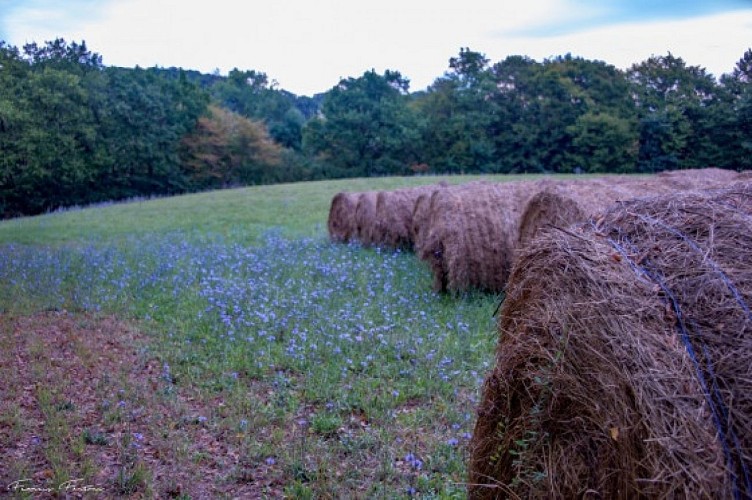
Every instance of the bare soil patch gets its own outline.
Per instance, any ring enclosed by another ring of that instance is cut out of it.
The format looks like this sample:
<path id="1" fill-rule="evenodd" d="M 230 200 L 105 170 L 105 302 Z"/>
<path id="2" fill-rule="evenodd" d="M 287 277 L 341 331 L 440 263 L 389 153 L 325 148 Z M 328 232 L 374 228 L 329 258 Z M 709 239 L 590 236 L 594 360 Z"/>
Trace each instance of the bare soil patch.
<path id="1" fill-rule="evenodd" d="M 58 311 L 24 316 L 0 315 L 0 496 L 7 494 L 37 498 L 60 496 L 95 498 L 190 497 L 195 498 L 238 497 L 249 498 L 282 496 L 280 473 L 262 461 L 249 461 L 242 451 L 244 437 L 212 423 L 206 416 L 222 414 L 223 401 L 189 393 L 171 383 L 165 375 L 164 365 L 147 349 L 149 337 L 133 326 L 110 316 L 96 316 Z"/>

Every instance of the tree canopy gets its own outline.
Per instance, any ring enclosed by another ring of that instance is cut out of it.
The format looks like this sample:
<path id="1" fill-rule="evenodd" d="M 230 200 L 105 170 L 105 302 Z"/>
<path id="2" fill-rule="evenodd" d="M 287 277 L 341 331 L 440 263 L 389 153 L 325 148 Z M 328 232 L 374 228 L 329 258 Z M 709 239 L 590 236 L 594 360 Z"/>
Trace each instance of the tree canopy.
<path id="1" fill-rule="evenodd" d="M 411 93 L 409 80 L 397 71 L 366 71 L 362 76 L 344 78 L 325 93 L 307 98 L 283 90 L 262 71 L 234 69 L 224 76 L 174 68 L 121 68 L 104 66 L 102 57 L 84 44 L 57 39 L 41 45 L 32 42 L 19 49 L 0 41 L 0 217 L 41 213 L 59 207 L 132 197 L 169 194 L 238 185 L 352 176 L 405 175 L 414 173 L 613 172 L 652 172 L 677 168 L 721 167 L 735 169 L 752 169 L 752 50 L 747 50 L 729 72 L 718 79 L 671 53 L 647 59 L 624 71 L 606 63 L 565 55 L 538 62 L 518 54 L 493 63 L 485 55 L 465 47 L 448 59 L 448 69 L 426 89 Z"/>

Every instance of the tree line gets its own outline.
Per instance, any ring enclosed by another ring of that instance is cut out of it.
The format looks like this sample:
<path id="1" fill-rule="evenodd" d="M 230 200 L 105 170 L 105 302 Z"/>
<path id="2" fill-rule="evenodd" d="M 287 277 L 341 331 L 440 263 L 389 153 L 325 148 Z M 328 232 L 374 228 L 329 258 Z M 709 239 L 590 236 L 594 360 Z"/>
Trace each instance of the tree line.
<path id="1" fill-rule="evenodd" d="M 58 39 L 43 45 L 28 44 L 20 49 L 0 42 L 0 214 L 4 217 L 40 213 L 61 207 L 143 196 L 175 194 L 230 186 L 345 177 L 431 173 L 644 172 L 711 166 L 738 169 L 752 168 L 752 50 L 746 51 L 733 70 L 717 80 L 700 67 L 692 66 L 674 55 L 656 56 L 622 71 L 606 63 L 566 55 L 539 62 L 523 56 L 512 56 L 493 64 L 482 54 L 465 48 L 449 60 L 449 69 L 424 91 L 410 92 L 409 80 L 396 71 L 366 71 L 362 76 L 343 79 L 328 92 L 311 97 L 298 96 L 277 87 L 262 71 L 234 69 L 226 76 L 172 68 L 121 68 L 104 66 L 102 57 L 81 44 Z"/>

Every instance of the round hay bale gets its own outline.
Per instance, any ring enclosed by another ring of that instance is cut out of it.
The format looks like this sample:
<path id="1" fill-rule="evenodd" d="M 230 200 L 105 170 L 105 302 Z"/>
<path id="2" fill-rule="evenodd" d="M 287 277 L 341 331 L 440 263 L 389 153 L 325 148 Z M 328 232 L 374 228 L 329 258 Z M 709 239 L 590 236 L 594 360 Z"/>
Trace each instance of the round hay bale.
<path id="1" fill-rule="evenodd" d="M 720 190 L 669 195 L 613 206 L 600 220 L 569 228 L 545 230 L 524 250 L 514 268 L 500 316 L 496 366 L 486 380 L 472 442 L 469 469 L 469 498 L 748 498 L 752 493 L 752 312 L 752 182 Z"/>
<path id="2" fill-rule="evenodd" d="M 642 197 L 673 192 L 673 187 L 660 178 L 633 178 L 622 176 L 613 177 L 542 184 L 539 192 L 533 195 L 523 211 L 520 222 L 518 246 L 526 246 L 542 228 L 550 226 L 557 227 L 566 227 L 574 223 L 583 222 L 586 218 L 597 215 L 615 203 Z"/>
<path id="3" fill-rule="evenodd" d="M 422 196 L 430 196 L 439 186 L 433 185 L 379 192 L 377 196 L 373 227 L 370 238 L 371 244 L 395 249 L 399 248 L 412 250 L 414 241 L 412 236 L 413 216 L 417 200 Z"/>
<path id="4" fill-rule="evenodd" d="M 354 218 L 355 226 L 354 238 L 364 246 L 372 246 L 373 242 L 373 234 L 375 223 L 376 205 L 378 192 L 374 191 L 368 191 L 359 193 L 356 205 Z"/>
<path id="5" fill-rule="evenodd" d="M 424 234 L 416 245 L 419 257 L 430 265 L 434 276 L 434 290 L 460 292 L 473 289 L 495 292 L 502 290 L 508 276 L 516 244 L 519 216 L 529 197 L 537 191 L 536 182 L 521 182 L 495 183 L 477 182 L 435 191 L 431 198 L 427 225 Z"/>
<path id="6" fill-rule="evenodd" d="M 331 202 L 327 225 L 331 242 L 345 243 L 351 240 L 355 234 L 356 229 L 355 218 L 355 213 L 358 197 L 358 193 L 354 193 L 340 192 L 335 195 Z"/>

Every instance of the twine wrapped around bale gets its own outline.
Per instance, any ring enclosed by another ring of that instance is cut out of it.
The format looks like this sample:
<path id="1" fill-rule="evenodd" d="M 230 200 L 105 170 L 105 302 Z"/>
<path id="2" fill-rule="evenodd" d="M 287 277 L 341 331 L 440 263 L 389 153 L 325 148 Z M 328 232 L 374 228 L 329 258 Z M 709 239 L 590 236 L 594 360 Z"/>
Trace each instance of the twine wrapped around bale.
<path id="1" fill-rule="evenodd" d="M 424 235 L 415 243 L 418 256 L 429 264 L 434 275 L 434 290 L 458 292 L 474 289 L 496 292 L 502 290 L 508 276 L 517 239 L 518 224 L 521 211 L 529 199 L 537 190 L 535 182 L 520 182 L 498 183 L 476 182 L 436 191 L 431 197 L 427 225 Z"/>
<path id="2" fill-rule="evenodd" d="M 474 498 L 575 498 L 686 498 L 749 497 L 752 493 L 752 312 L 752 182 L 720 190 L 678 194 L 624 203 L 609 210 L 601 219 L 570 228 L 545 230 L 522 253 L 514 268 L 499 319 L 500 332 L 495 368 L 486 380 L 471 446 L 469 497 Z"/>
<path id="3" fill-rule="evenodd" d="M 354 193 L 340 192 L 335 195 L 331 202 L 327 225 L 331 242 L 342 243 L 348 243 L 354 236 L 356 231 L 355 216 L 355 212 L 359 195 L 358 193 Z"/>

